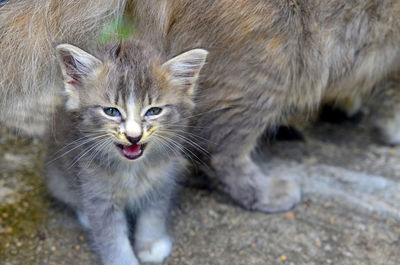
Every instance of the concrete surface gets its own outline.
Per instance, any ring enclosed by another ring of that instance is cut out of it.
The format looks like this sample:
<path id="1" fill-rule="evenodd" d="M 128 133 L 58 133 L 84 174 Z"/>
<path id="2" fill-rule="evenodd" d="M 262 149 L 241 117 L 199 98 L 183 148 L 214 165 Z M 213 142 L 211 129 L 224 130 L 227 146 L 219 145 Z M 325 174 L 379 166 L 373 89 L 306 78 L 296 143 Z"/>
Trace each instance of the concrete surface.
<path id="1" fill-rule="evenodd" d="M 380 145 L 374 141 L 368 122 L 364 121 L 356 125 L 350 124 L 337 125 L 321 124 L 302 126 L 301 130 L 305 136 L 306 142 L 272 142 L 261 147 L 258 158 L 266 170 L 296 178 L 303 187 L 303 202 L 287 213 L 267 214 L 246 211 L 234 204 L 225 196 L 215 191 L 184 187 L 171 214 L 171 230 L 175 243 L 172 254 L 164 263 L 169 265 L 198 264 L 232 264 L 236 265 L 263 264 L 400 264 L 400 148 Z M 41 182 L 42 167 L 41 158 L 45 152 L 41 140 L 20 138 L 0 126 L 0 265 L 27 265 L 32 264 L 55 265 L 96 264 L 83 233 L 73 214 L 49 198 Z"/>

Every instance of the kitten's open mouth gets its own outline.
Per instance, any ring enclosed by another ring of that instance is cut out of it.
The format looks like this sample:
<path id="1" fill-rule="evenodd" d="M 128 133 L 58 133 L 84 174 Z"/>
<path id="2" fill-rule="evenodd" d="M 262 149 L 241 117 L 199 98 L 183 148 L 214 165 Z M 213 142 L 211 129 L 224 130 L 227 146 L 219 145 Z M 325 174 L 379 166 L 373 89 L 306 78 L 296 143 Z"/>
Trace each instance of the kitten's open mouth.
<path id="1" fill-rule="evenodd" d="M 127 146 L 126 145 L 116 144 L 117 147 L 120 151 L 121 155 L 130 160 L 134 160 L 140 157 L 143 153 L 144 147 L 145 149 L 145 144 L 135 144 Z"/>

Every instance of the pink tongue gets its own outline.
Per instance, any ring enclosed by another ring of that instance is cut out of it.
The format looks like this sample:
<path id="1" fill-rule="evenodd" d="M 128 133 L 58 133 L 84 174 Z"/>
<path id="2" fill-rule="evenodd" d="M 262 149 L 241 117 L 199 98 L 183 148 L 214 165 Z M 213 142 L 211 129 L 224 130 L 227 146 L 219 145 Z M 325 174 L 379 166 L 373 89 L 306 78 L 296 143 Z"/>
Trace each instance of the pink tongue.
<path id="1" fill-rule="evenodd" d="M 129 155 L 127 156 L 132 156 L 139 155 L 140 153 L 140 151 L 141 145 L 135 144 L 136 145 L 127 146 L 123 146 L 123 150 L 124 154 Z"/>

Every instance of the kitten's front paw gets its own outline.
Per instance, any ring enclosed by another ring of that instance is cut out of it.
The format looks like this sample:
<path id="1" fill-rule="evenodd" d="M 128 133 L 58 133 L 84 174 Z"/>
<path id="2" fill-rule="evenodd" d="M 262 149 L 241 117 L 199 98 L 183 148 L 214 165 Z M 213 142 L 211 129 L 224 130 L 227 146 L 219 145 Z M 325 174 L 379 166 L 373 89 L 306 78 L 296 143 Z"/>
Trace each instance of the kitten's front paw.
<path id="1" fill-rule="evenodd" d="M 299 186 L 295 181 L 288 178 L 280 177 L 275 177 L 259 176 L 259 178 L 264 178 L 258 181 L 256 188 L 255 199 L 250 209 L 265 212 L 276 212 L 285 211 L 290 209 L 300 202 L 301 198 L 301 190 Z"/>
<path id="2" fill-rule="evenodd" d="M 172 241 L 169 236 L 165 236 L 153 242 L 137 242 L 137 248 L 136 246 L 137 254 L 137 255 L 141 262 L 157 263 L 161 263 L 166 257 L 168 257 L 171 252 L 172 248 Z"/>

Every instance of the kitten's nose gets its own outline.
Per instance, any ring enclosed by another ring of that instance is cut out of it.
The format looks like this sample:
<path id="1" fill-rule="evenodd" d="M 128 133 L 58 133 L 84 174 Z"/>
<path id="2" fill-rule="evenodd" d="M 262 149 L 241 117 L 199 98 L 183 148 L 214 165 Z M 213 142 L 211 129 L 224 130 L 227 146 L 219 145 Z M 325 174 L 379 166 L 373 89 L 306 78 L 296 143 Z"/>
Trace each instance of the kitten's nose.
<path id="1" fill-rule="evenodd" d="M 137 142 L 139 142 L 142 136 L 142 134 L 136 137 L 133 137 L 126 135 L 127 140 L 131 143 L 133 144 L 137 144 Z"/>

